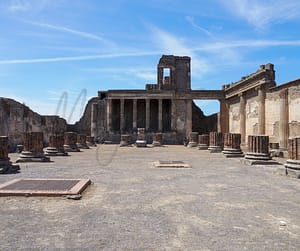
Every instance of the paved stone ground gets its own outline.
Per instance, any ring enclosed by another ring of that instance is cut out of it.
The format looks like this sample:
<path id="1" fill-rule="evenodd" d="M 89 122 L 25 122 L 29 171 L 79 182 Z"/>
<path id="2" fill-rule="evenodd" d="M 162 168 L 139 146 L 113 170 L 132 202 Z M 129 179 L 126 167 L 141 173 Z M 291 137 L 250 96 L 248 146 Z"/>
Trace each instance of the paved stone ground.
<path id="1" fill-rule="evenodd" d="M 94 182 L 83 194 L 83 198 L 78 201 L 61 198 L 26 197 L 0 197 L 0 214 L 1 218 L 0 231 L 0 250 L 300 250 L 300 180 L 274 175 L 275 166 L 244 166 L 236 159 L 226 159 L 219 153 L 210 154 L 206 151 L 201 151 L 180 146 L 169 146 L 158 148 L 120 148 L 114 145 L 102 145 L 79 153 L 74 153 L 69 157 L 56 157 L 52 163 L 29 163 L 21 164 L 21 174 L 0 175 L 0 183 L 21 177 L 54 178 L 89 178 Z M 161 169 L 152 167 L 151 163 L 156 160 L 182 160 L 192 165 L 192 169 Z M 12 161 L 17 158 L 17 154 L 11 154 Z"/>

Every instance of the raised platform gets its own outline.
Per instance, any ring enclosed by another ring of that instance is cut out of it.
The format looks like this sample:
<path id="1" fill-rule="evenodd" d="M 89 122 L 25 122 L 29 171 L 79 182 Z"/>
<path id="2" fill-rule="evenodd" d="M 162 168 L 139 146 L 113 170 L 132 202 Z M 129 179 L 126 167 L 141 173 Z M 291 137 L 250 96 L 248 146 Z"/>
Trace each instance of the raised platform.
<path id="1" fill-rule="evenodd" d="M 188 164 L 182 161 L 168 161 L 158 160 L 153 163 L 154 166 L 158 168 L 191 168 L 191 165 Z"/>

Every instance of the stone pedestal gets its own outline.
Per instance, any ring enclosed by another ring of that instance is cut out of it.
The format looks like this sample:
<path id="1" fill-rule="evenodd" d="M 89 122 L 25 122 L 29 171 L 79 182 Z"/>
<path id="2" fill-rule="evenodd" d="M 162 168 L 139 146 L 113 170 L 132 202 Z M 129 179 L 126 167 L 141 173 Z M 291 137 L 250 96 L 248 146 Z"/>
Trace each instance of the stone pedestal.
<path id="1" fill-rule="evenodd" d="M 127 134 L 122 134 L 121 137 L 120 147 L 129 146 L 131 146 L 131 136 Z"/>
<path id="2" fill-rule="evenodd" d="M 77 136 L 77 140 L 76 144 L 79 149 L 89 149 L 88 145 L 87 147 L 86 138 L 86 134 L 78 134 Z"/>
<path id="3" fill-rule="evenodd" d="M 291 176 L 296 178 L 300 178 L 300 137 L 295 137 L 297 138 L 290 138 L 288 141 L 288 154 L 289 158 L 286 162 L 285 166 L 286 170 L 286 175 Z"/>
<path id="4" fill-rule="evenodd" d="M 20 167 L 18 165 L 14 165 L 10 162 L 10 158 L 8 156 L 8 137 L 6 136 L 0 136 L 0 174 L 3 174 L 9 172 L 15 172 L 19 170 L 20 170 Z"/>
<path id="5" fill-rule="evenodd" d="M 137 147 L 145 147 L 147 146 L 147 142 L 145 138 L 145 128 L 138 128 L 137 131 L 137 138 L 136 143 L 135 143 Z"/>
<path id="6" fill-rule="evenodd" d="M 50 158 L 45 156 L 44 152 L 43 151 L 43 133 L 41 132 L 25 132 L 23 135 L 23 150 L 20 155 L 16 162 L 49 162 Z"/>
<path id="7" fill-rule="evenodd" d="M 245 164 L 252 165 L 259 164 L 263 165 L 268 164 L 277 164 L 277 162 L 272 160 L 272 157 L 270 156 L 269 149 L 269 136 L 263 135 L 249 135 L 248 138 L 248 151 L 245 156 L 245 158 L 241 161 L 245 163 Z"/>
<path id="8" fill-rule="evenodd" d="M 96 147 L 97 145 L 95 142 L 95 138 L 92 136 L 86 136 L 86 142 L 87 146 L 92 147 Z"/>
<path id="9" fill-rule="evenodd" d="M 157 146 L 161 146 L 163 141 L 163 134 L 161 133 L 153 133 L 153 139 L 152 146 L 157 147 Z"/>
<path id="10" fill-rule="evenodd" d="M 189 136 L 189 140 L 188 147 L 197 147 L 198 143 L 198 137 L 199 133 L 197 132 L 191 132 Z"/>
<path id="11" fill-rule="evenodd" d="M 199 135 L 198 138 L 198 149 L 201 150 L 206 150 L 208 149 L 209 141 L 209 135 L 207 134 L 201 134 L 203 135 Z"/>
<path id="12" fill-rule="evenodd" d="M 209 137 L 209 145 L 208 149 L 211 153 L 220 152 L 222 151 L 223 147 L 223 134 L 220 132 L 210 132 Z"/>
<path id="13" fill-rule="evenodd" d="M 225 133 L 224 136 L 224 150 L 222 151 L 225 157 L 243 157 L 244 155 L 240 148 L 241 140 L 241 134 L 235 133 Z"/>
<path id="14" fill-rule="evenodd" d="M 65 132 L 64 135 L 64 148 L 66 152 L 78 152 L 80 151 L 76 144 L 77 140 L 77 133 L 73 132 Z"/>
<path id="15" fill-rule="evenodd" d="M 49 138 L 49 144 L 45 151 L 45 155 L 48 156 L 67 156 L 68 154 L 64 149 L 64 136 L 62 135 L 51 135 Z"/>

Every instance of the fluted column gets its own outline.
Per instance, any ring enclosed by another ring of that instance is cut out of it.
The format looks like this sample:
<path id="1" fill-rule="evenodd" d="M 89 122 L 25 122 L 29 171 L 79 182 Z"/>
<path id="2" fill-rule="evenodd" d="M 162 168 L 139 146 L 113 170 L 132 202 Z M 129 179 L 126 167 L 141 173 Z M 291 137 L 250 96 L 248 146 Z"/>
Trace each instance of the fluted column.
<path id="1" fill-rule="evenodd" d="M 133 130 L 135 131 L 137 128 L 137 99 L 133 99 Z"/>
<path id="2" fill-rule="evenodd" d="M 148 132 L 150 128 L 150 99 L 146 99 L 146 132 Z"/>
<path id="3" fill-rule="evenodd" d="M 222 151 L 225 157 L 242 157 L 244 156 L 242 152 L 240 147 L 241 141 L 241 134 L 237 133 L 225 133 L 224 138 L 224 150 Z"/>
<path id="4" fill-rule="evenodd" d="M 258 98 L 259 106 L 258 123 L 258 134 L 265 134 L 265 90 L 262 88 L 258 88 Z"/>
<path id="5" fill-rule="evenodd" d="M 286 169 L 285 171 L 286 175 L 291 176 L 296 178 L 300 178 L 300 137 L 295 137 L 297 138 L 290 138 L 288 141 L 288 155 L 289 159 L 287 160 L 285 165 Z"/>
<path id="6" fill-rule="evenodd" d="M 198 144 L 198 137 L 199 133 L 197 132 L 191 132 L 189 135 L 189 140 L 188 147 L 196 147 Z"/>
<path id="7" fill-rule="evenodd" d="M 0 136 L 0 174 L 1 174 L 12 171 L 14 172 L 19 170 L 21 168 L 17 165 L 12 165 L 12 164 L 8 155 L 8 137 L 6 136 Z"/>
<path id="8" fill-rule="evenodd" d="M 245 143 L 246 141 L 246 106 L 245 93 L 244 95 L 243 93 L 239 95 L 240 99 L 240 104 L 239 108 L 240 116 L 240 129 L 241 139 L 241 143 Z"/>
<path id="9" fill-rule="evenodd" d="M 124 103 L 124 99 L 120 99 L 120 133 L 122 133 L 124 131 L 125 127 L 125 116 L 124 112 L 125 110 Z"/>
<path id="10" fill-rule="evenodd" d="M 163 124 L 162 113 L 162 101 L 164 100 L 160 99 L 158 101 L 158 131 L 161 132 L 162 132 L 163 128 Z"/>
<path id="11" fill-rule="evenodd" d="M 210 132 L 209 137 L 209 145 L 208 150 L 211 152 L 221 152 L 223 148 L 223 134 L 220 132 Z"/>
<path id="12" fill-rule="evenodd" d="M 209 135 L 207 134 L 201 134 L 203 135 L 199 135 L 198 138 L 198 149 L 201 150 L 206 150 L 208 149 L 209 141 Z"/>
<path id="13" fill-rule="evenodd" d="M 288 97 L 288 89 L 284 89 L 286 90 L 281 91 L 279 95 L 280 97 L 280 112 L 279 131 L 279 142 L 280 148 L 285 149 L 287 149 L 288 144 L 289 128 L 289 116 Z"/>

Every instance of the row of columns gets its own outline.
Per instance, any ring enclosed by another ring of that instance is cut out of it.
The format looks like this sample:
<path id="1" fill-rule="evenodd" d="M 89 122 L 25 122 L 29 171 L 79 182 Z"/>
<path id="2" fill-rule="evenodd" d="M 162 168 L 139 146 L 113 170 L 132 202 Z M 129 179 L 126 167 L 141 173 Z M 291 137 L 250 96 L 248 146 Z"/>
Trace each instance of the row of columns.
<path id="1" fill-rule="evenodd" d="M 106 123 L 107 131 L 111 131 L 112 129 L 112 99 L 107 98 L 106 109 Z M 120 99 L 120 131 L 123 132 L 125 128 L 125 99 Z M 163 129 L 163 108 L 162 110 L 163 103 L 163 99 L 158 99 L 158 131 L 162 131 Z M 145 99 L 145 105 L 146 103 L 145 110 L 145 123 L 145 128 L 147 132 L 150 128 L 150 100 L 152 99 Z M 133 103 L 133 117 L 133 122 L 132 126 L 133 128 L 137 128 L 137 121 L 138 117 L 137 106 L 137 100 L 139 99 L 132 99 Z M 171 101 L 171 128 L 173 129 L 175 125 L 175 123 L 174 119 L 176 111 L 175 112 L 176 107 L 174 102 L 170 99 Z M 92 121 L 92 126 L 93 124 L 93 119 Z"/>

